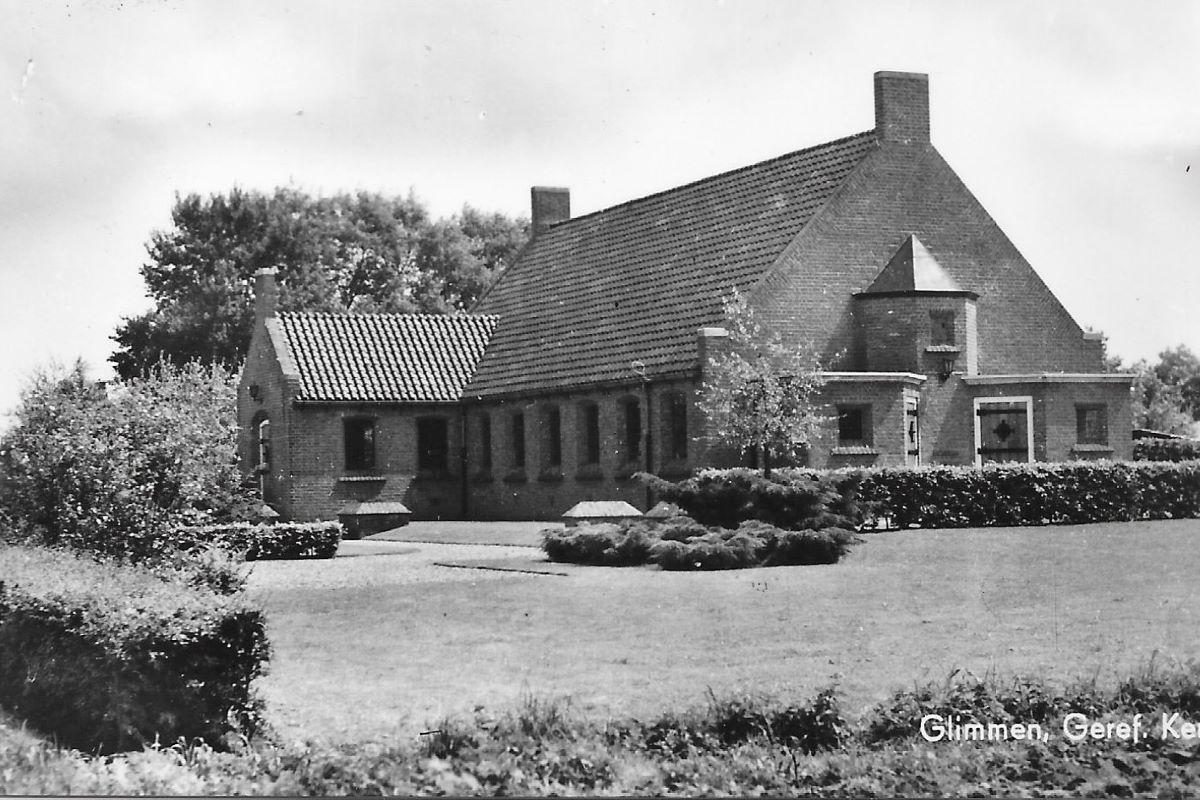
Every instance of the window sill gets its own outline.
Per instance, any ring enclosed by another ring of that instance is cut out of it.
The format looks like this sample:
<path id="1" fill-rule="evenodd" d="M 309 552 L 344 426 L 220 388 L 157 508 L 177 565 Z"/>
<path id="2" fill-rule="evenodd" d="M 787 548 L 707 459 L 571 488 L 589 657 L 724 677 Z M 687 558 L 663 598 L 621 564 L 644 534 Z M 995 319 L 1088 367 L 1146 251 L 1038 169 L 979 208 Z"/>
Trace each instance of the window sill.
<path id="1" fill-rule="evenodd" d="M 348 475 L 343 475 L 338 478 L 339 482 L 351 483 L 366 482 L 381 482 L 386 480 L 386 476 L 376 474 L 372 475 L 360 474 L 352 474 Z"/>
<path id="2" fill-rule="evenodd" d="M 854 455 L 871 456 L 878 455 L 878 450 L 872 445 L 867 445 L 841 445 L 831 448 L 830 455 Z"/>
<path id="3" fill-rule="evenodd" d="M 563 481 L 564 477 L 560 467 L 556 466 L 544 468 L 537 477 L 538 482 L 554 483 Z"/>
<path id="4" fill-rule="evenodd" d="M 1102 453 L 1109 453 L 1113 452 L 1113 448 L 1110 444 L 1090 443 L 1078 443 L 1072 446 L 1072 451 L 1077 452 Z"/>
<path id="5" fill-rule="evenodd" d="M 493 473 L 489 470 L 485 469 L 474 474 L 471 479 L 473 483 L 480 484 L 490 483 L 494 481 Z"/>
<path id="6" fill-rule="evenodd" d="M 576 481 L 601 481 L 604 477 L 603 471 L 599 464 L 587 464 L 580 467 L 574 476 Z"/>
<path id="7" fill-rule="evenodd" d="M 930 345 L 925 348 L 925 353 L 950 354 L 954 354 L 961 353 L 961 348 L 957 345 Z"/>
<path id="8" fill-rule="evenodd" d="M 507 483 L 517 484 L 518 483 L 526 483 L 528 479 L 526 474 L 523 469 L 516 469 L 508 473 L 503 477 L 503 481 Z"/>

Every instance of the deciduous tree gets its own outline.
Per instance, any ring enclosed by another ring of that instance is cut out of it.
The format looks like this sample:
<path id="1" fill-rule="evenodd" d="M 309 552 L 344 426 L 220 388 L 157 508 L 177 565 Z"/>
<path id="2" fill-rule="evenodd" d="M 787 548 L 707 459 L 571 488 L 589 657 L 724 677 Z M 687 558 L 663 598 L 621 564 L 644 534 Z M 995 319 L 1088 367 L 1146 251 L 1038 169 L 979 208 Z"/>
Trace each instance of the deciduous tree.
<path id="1" fill-rule="evenodd" d="M 133 378 L 162 360 L 178 364 L 193 361 L 234 365 L 244 357 L 252 330 L 252 275 L 262 267 L 278 267 L 282 310 L 447 313 L 468 308 L 525 242 L 525 222 L 464 207 L 461 213 L 434 223 L 415 196 L 393 197 L 364 192 L 315 198 L 294 188 L 278 188 L 271 194 L 236 189 L 204 198 L 196 194 L 176 198 L 170 229 L 152 233 L 142 274 L 154 308 L 147 313 L 124 320 L 113 337 L 119 346 L 111 359 L 119 375 Z"/>
<path id="2" fill-rule="evenodd" d="M 769 475 L 772 461 L 798 458 L 822 433 L 829 420 L 822 412 L 816 398 L 825 383 L 817 354 L 813 348 L 786 343 L 778 333 L 764 327 L 744 296 L 734 293 L 724 303 L 729 340 L 709 359 L 698 405 L 707 418 L 710 435 L 716 440 L 745 452 L 756 451 L 762 454 L 764 473 Z"/>

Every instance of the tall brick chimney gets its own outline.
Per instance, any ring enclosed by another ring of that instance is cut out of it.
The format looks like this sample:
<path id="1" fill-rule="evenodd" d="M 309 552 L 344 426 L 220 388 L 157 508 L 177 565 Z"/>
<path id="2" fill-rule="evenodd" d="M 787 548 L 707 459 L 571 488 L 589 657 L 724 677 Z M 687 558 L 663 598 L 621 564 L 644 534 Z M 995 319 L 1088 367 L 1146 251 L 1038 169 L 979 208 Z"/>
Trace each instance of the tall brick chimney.
<path id="1" fill-rule="evenodd" d="M 881 71 L 874 74 L 876 134 L 881 141 L 905 144 L 924 144 L 930 141 L 928 74 Z"/>
<path id="2" fill-rule="evenodd" d="M 552 225 L 570 219 L 570 200 L 569 189 L 561 187 L 544 187 L 536 186 L 531 188 L 531 205 L 532 235 L 537 235 L 544 232 Z"/>
<path id="3" fill-rule="evenodd" d="M 255 307 L 255 320 L 259 321 L 276 316 L 278 301 L 278 288 L 276 282 L 276 268 L 260 268 L 255 275 L 254 297 Z"/>

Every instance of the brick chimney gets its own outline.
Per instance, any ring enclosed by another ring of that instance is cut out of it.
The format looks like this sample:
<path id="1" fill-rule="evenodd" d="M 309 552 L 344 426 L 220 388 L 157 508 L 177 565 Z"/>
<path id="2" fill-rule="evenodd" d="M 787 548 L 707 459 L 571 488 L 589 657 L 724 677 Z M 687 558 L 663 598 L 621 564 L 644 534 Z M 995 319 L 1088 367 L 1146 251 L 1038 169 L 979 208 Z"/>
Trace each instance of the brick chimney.
<path id="1" fill-rule="evenodd" d="M 874 74 L 876 134 L 881 141 L 904 144 L 924 144 L 930 141 L 928 74 L 881 71 Z"/>
<path id="2" fill-rule="evenodd" d="M 255 305 L 255 318 L 256 322 L 276 316 L 278 301 L 278 288 L 276 282 L 277 269 L 271 268 L 260 268 L 255 275 L 254 297 Z"/>
<path id="3" fill-rule="evenodd" d="M 561 187 L 544 187 L 536 186 L 531 188 L 531 203 L 532 235 L 537 235 L 546 231 L 552 225 L 570 219 L 570 200 L 569 189 Z"/>

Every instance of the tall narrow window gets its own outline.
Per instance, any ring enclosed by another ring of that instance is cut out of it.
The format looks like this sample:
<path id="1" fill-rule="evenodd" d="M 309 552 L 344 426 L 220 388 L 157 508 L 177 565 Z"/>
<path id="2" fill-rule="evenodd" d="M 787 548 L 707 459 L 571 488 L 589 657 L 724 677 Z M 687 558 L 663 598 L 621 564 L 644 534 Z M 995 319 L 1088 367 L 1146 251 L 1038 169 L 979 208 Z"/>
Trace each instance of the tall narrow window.
<path id="1" fill-rule="evenodd" d="M 448 427 L 447 420 L 443 417 L 421 417 L 416 420 L 417 430 L 417 467 L 419 471 L 445 472 L 449 465 Z"/>
<path id="2" fill-rule="evenodd" d="M 478 418 L 478 428 L 480 452 L 480 466 L 482 470 L 489 471 L 492 467 L 492 444 L 491 417 L 486 414 L 481 414 Z"/>
<path id="3" fill-rule="evenodd" d="M 369 470 L 375 468 L 375 433 L 374 420 L 366 418 L 344 418 L 343 423 L 344 445 L 344 464 L 346 470 Z"/>
<path id="4" fill-rule="evenodd" d="M 1076 406 L 1077 440 L 1078 444 L 1108 445 L 1107 412 L 1107 406 L 1103 404 L 1081 404 Z"/>
<path id="5" fill-rule="evenodd" d="M 636 398 L 629 398 L 622 403 L 623 411 L 623 424 L 622 457 L 627 463 L 640 459 L 641 455 L 642 425 L 640 403 Z"/>
<path id="6" fill-rule="evenodd" d="M 665 418 L 667 431 L 667 458 L 674 460 L 686 460 L 688 451 L 688 438 L 687 405 L 686 399 L 682 393 L 672 393 L 665 398 L 666 408 Z"/>
<path id="7" fill-rule="evenodd" d="M 599 408 L 595 403 L 587 402 L 580 407 L 580 460 L 583 465 L 599 464 L 600 456 L 600 431 Z"/>
<path id="8" fill-rule="evenodd" d="M 561 428 L 561 411 L 556 405 L 545 409 L 544 413 L 545 437 L 546 435 L 544 459 L 546 466 L 557 467 L 561 465 L 562 461 Z"/>
<path id="9" fill-rule="evenodd" d="M 511 422 L 512 465 L 517 468 L 524 468 L 526 464 L 525 429 L 525 418 L 523 413 L 518 412 L 512 415 Z"/>
<path id="10" fill-rule="evenodd" d="M 257 430 L 257 438 L 255 452 L 256 460 L 254 465 L 265 468 L 269 467 L 271 455 L 270 450 L 270 423 L 269 419 L 265 418 L 258 423 Z"/>

